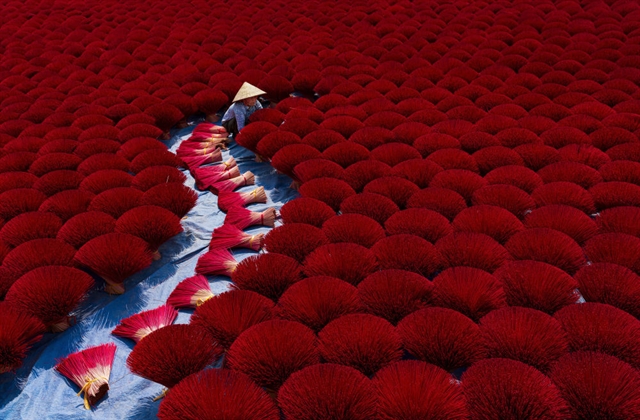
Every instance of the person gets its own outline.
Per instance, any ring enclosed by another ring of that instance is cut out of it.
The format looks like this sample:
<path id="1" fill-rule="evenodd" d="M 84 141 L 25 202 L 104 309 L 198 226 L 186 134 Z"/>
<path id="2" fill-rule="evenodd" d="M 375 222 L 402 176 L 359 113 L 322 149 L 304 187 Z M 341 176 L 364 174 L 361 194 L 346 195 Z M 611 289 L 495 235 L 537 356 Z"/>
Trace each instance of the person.
<path id="1" fill-rule="evenodd" d="M 235 136 L 247 123 L 252 113 L 259 109 L 262 109 L 262 106 L 258 100 L 258 96 L 267 93 L 260 89 L 246 82 L 244 82 L 234 98 L 232 104 L 223 116 L 221 123 L 228 133 Z"/>

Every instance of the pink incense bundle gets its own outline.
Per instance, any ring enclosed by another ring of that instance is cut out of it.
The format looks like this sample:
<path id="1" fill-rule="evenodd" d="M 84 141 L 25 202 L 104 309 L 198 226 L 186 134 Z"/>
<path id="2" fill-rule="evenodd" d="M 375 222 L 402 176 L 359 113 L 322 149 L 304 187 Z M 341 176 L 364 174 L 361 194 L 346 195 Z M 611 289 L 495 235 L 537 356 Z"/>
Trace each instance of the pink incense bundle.
<path id="1" fill-rule="evenodd" d="M 56 371 L 69 379 L 81 388 L 77 395 L 84 394 L 84 406 L 87 409 L 96 404 L 106 393 L 109 389 L 109 378 L 114 357 L 116 350 L 116 345 L 112 343 L 108 343 L 93 347 L 71 354 L 59 362 L 55 367 Z"/>
<path id="2" fill-rule="evenodd" d="M 169 297 L 166 303 L 176 308 L 195 308 L 200 306 L 209 299 L 215 297 L 205 276 L 199 275 L 195 275 L 184 280 L 179 283 Z"/>
<path id="3" fill-rule="evenodd" d="M 224 223 L 235 226 L 242 230 L 250 226 L 261 225 L 263 226 L 274 227 L 277 216 L 275 208 L 269 208 L 261 212 L 254 212 L 243 207 L 239 206 L 233 206 L 228 211 Z"/>
<path id="4" fill-rule="evenodd" d="M 214 230 L 212 236 L 209 247 L 210 250 L 217 249 L 246 248 L 258 251 L 262 248 L 264 236 L 264 234 L 260 233 L 254 235 L 244 232 L 233 225 L 225 224 Z"/>
<path id="5" fill-rule="evenodd" d="M 179 313 L 170 305 L 164 305 L 155 309 L 141 312 L 120 321 L 120 324 L 111 332 L 115 335 L 126 338 L 130 338 L 137 343 L 152 332 L 158 329 L 172 324 Z"/>
<path id="6" fill-rule="evenodd" d="M 195 270 L 197 274 L 206 275 L 224 275 L 230 277 L 237 267 L 238 263 L 230 252 L 226 249 L 214 249 L 202 255 L 198 260 Z"/>
<path id="7" fill-rule="evenodd" d="M 221 191 L 218 196 L 218 206 L 220 210 L 226 213 L 232 206 L 245 206 L 252 203 L 267 203 L 267 198 L 264 187 L 259 187 L 251 191 L 238 193 L 227 191 Z"/>
<path id="8" fill-rule="evenodd" d="M 186 141 L 190 142 L 214 142 L 220 139 L 228 140 L 228 135 L 226 131 L 222 132 L 211 132 L 207 133 L 203 132 L 194 132 L 191 137 Z"/>
<path id="9" fill-rule="evenodd" d="M 194 133 L 208 133 L 223 134 L 227 134 L 227 133 L 226 129 L 222 126 L 217 125 L 209 123 L 202 123 L 198 125 L 197 125 L 193 132 Z"/>
<path id="10" fill-rule="evenodd" d="M 196 181 L 197 188 L 203 190 L 208 188 L 213 184 L 219 181 L 233 178 L 240 175 L 239 169 L 236 165 L 235 159 L 233 157 L 227 161 L 223 162 L 219 165 L 193 168 L 191 172 Z"/>
<path id="11" fill-rule="evenodd" d="M 236 177 L 230 179 L 224 180 L 219 181 L 210 186 L 210 190 L 215 194 L 218 194 L 223 191 L 233 191 L 240 187 L 255 184 L 255 177 L 253 173 L 249 171 Z"/>
<path id="12" fill-rule="evenodd" d="M 220 149 L 225 149 L 226 144 L 223 142 L 183 142 L 176 151 L 179 156 L 197 156 L 204 155 L 216 152 L 220 152 Z"/>
<path id="13" fill-rule="evenodd" d="M 222 161 L 222 155 L 220 149 L 216 149 L 208 153 L 202 153 L 190 155 L 178 154 L 180 158 L 188 168 L 192 168 L 201 166 L 207 164 L 218 162 Z"/>

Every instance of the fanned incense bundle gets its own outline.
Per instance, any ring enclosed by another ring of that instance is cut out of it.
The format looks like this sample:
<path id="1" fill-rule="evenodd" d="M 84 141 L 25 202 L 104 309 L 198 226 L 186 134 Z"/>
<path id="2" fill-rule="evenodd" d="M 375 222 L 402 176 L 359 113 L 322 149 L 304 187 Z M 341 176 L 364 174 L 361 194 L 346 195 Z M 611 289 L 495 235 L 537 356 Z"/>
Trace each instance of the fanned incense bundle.
<path id="1" fill-rule="evenodd" d="M 224 223 L 230 225 L 236 226 L 237 228 L 242 230 L 250 226 L 261 225 L 263 226 L 274 227 L 277 216 L 275 208 L 269 208 L 261 212 L 254 212 L 243 207 L 239 206 L 233 206 L 228 211 Z"/>
<path id="2" fill-rule="evenodd" d="M 0 354 L 3 356 L 0 360 L 0 374 L 17 370 L 22 364 L 22 362 L 32 345 L 39 341 L 46 329 L 42 322 L 35 316 L 16 310 L 5 303 L 0 303 Z"/>
<path id="3" fill-rule="evenodd" d="M 210 190 L 215 194 L 225 191 L 233 191 L 243 186 L 254 185 L 255 183 L 255 177 L 253 173 L 249 171 L 236 177 L 230 179 L 224 180 L 219 181 L 210 186 Z"/>
<path id="4" fill-rule="evenodd" d="M 238 193 L 226 191 L 221 191 L 218 196 L 218 205 L 221 211 L 226 213 L 232 206 L 245 206 L 252 203 L 267 203 L 267 198 L 264 187 L 259 187 L 251 191 Z"/>
<path id="5" fill-rule="evenodd" d="M 179 283 L 169 297 L 166 303 L 176 308 L 195 308 L 200 306 L 209 299 L 214 297 L 206 277 L 199 275 L 195 275 L 184 280 Z"/>
<path id="6" fill-rule="evenodd" d="M 114 329 L 112 333 L 118 336 L 132 339 L 137 343 L 150 333 L 158 329 L 173 323 L 178 313 L 171 305 L 164 305 L 155 309 L 141 312 L 120 321 L 120 324 Z"/>
<path id="7" fill-rule="evenodd" d="M 252 235 L 243 231 L 232 225 L 224 224 L 214 230 L 212 236 L 209 247 L 210 250 L 217 249 L 246 248 L 258 251 L 262 248 L 264 236 L 264 234 L 260 233 Z"/>
<path id="8" fill-rule="evenodd" d="M 226 249 L 215 249 L 203 254 L 198 260 L 195 271 L 199 274 L 204 275 L 223 275 L 231 277 L 231 275 L 235 270 L 238 263 L 230 252 Z"/>
<path id="9" fill-rule="evenodd" d="M 96 404 L 106 393 L 109 389 L 109 378 L 114 357 L 116 350 L 116 345 L 112 343 L 107 343 L 71 354 L 57 364 L 55 368 L 58 372 L 69 379 L 81 388 L 77 395 L 84 394 L 84 406 L 87 409 Z"/>
<path id="10" fill-rule="evenodd" d="M 217 182 L 237 177 L 240 175 L 239 167 L 235 166 L 228 169 L 221 165 L 216 166 L 210 166 L 199 168 L 195 168 L 191 171 L 196 181 L 196 187 L 201 190 L 207 189 Z"/>

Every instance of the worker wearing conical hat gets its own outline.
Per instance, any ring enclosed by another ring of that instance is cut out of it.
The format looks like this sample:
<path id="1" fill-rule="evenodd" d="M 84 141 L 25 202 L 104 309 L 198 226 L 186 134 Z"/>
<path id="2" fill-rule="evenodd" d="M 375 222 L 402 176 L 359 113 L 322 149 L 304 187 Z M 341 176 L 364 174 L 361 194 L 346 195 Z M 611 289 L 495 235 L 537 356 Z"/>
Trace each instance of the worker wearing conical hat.
<path id="1" fill-rule="evenodd" d="M 229 133 L 237 134 L 248 122 L 248 120 L 252 113 L 259 109 L 262 109 L 262 106 L 258 100 L 258 96 L 267 93 L 260 89 L 246 82 L 244 82 L 234 98 L 233 103 L 226 112 L 222 119 L 222 124 Z"/>

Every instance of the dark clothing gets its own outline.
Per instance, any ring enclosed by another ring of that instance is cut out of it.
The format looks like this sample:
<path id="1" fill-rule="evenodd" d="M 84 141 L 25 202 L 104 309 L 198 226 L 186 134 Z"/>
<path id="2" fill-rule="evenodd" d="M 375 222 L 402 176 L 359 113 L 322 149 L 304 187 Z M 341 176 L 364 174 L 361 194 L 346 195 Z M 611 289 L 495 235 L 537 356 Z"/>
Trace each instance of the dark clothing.
<path id="1" fill-rule="evenodd" d="M 222 122 L 222 126 L 226 129 L 227 133 L 235 135 L 234 136 L 234 137 L 238 134 L 239 130 L 238 131 L 237 123 L 235 118 L 231 118 L 231 119 Z"/>

